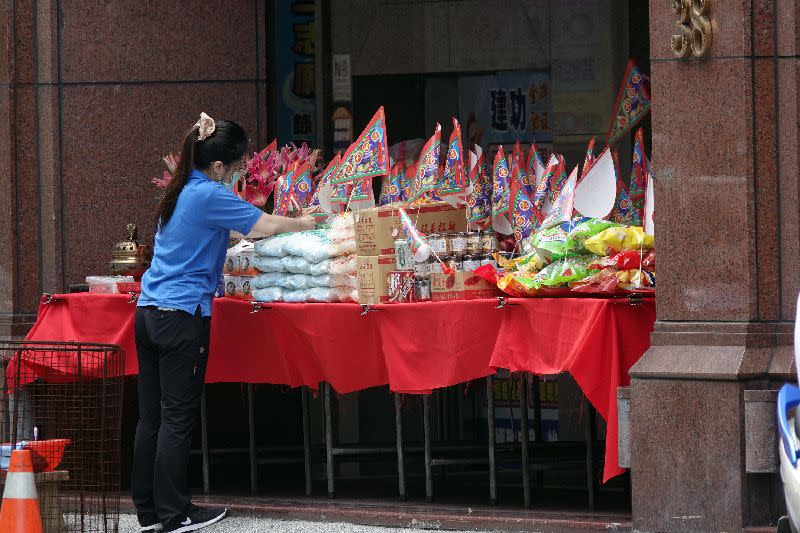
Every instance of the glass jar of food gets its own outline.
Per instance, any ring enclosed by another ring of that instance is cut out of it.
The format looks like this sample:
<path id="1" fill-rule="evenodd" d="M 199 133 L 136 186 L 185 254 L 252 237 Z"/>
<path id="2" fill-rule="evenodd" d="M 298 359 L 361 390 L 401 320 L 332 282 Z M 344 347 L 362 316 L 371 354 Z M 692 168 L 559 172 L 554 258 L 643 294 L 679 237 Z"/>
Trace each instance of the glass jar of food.
<path id="1" fill-rule="evenodd" d="M 441 267 L 442 267 L 441 263 L 432 255 L 427 262 L 430 274 L 435 274 L 439 273 L 439 274 L 443 272 Z"/>
<path id="2" fill-rule="evenodd" d="M 470 255 L 479 254 L 482 250 L 480 233 L 476 231 L 472 231 L 467 233 L 467 242 L 466 253 Z"/>
<path id="3" fill-rule="evenodd" d="M 479 268 L 482 264 L 481 258 L 482 259 L 481 255 L 477 254 L 471 255 L 465 255 L 462 259 L 462 267 L 465 272 L 471 272 Z"/>
<path id="4" fill-rule="evenodd" d="M 413 270 L 416 278 L 429 277 L 431 271 L 431 267 L 430 260 L 426 261 L 420 262 L 413 261 Z"/>
<path id="5" fill-rule="evenodd" d="M 494 231 L 489 230 L 485 231 L 481 234 L 481 248 L 484 253 L 492 253 L 497 251 L 499 247 L 498 239 Z"/>
<path id="6" fill-rule="evenodd" d="M 455 271 L 463 271 L 463 264 L 460 256 L 450 255 L 443 259 L 448 266 Z"/>
<path id="7" fill-rule="evenodd" d="M 412 257 L 410 245 L 406 239 L 397 239 L 394 244 L 396 261 L 396 271 L 406 271 L 413 270 L 413 265 L 414 261 Z"/>
<path id="8" fill-rule="evenodd" d="M 431 299 L 431 281 L 429 277 L 419 278 L 415 279 L 414 289 L 415 302 L 430 301 Z"/>
<path id="9" fill-rule="evenodd" d="M 446 234 L 432 234 L 427 237 L 427 241 L 432 251 L 437 254 L 441 255 L 445 255 L 449 254 L 448 239 Z"/>
<path id="10" fill-rule="evenodd" d="M 491 254 L 484 254 L 481 258 L 481 265 L 491 265 L 496 269 L 498 268 L 498 264 L 493 255 Z"/>
<path id="11" fill-rule="evenodd" d="M 467 248 L 467 234 L 463 232 L 458 233 L 454 233 L 450 234 L 450 254 L 460 256 L 466 254 Z"/>

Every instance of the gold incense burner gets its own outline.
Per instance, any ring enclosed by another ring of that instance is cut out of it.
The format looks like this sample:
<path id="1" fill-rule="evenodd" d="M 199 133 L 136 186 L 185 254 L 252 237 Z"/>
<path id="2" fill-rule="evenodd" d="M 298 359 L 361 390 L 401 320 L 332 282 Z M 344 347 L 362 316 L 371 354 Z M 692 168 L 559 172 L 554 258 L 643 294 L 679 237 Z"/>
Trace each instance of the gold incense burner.
<path id="1" fill-rule="evenodd" d="M 128 275 L 133 276 L 136 281 L 140 280 L 142 275 L 146 271 L 150 264 L 149 246 L 145 244 L 140 244 L 137 239 L 137 229 L 135 224 L 127 223 L 128 239 L 119 242 L 114 245 L 112 255 L 113 259 L 109 264 L 112 275 Z"/>

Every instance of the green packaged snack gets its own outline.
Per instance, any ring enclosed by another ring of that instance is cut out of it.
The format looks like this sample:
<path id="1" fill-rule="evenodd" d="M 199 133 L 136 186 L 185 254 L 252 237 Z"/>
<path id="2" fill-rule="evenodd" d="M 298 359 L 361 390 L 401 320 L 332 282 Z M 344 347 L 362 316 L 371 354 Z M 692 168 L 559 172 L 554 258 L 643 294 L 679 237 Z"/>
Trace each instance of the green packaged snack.
<path id="1" fill-rule="evenodd" d="M 518 278 L 518 282 L 528 288 L 534 288 L 567 286 L 569 283 L 581 280 L 589 276 L 593 272 L 589 270 L 588 265 L 595 257 L 574 257 L 554 262 L 542 270 L 532 278 Z"/>
<path id="2" fill-rule="evenodd" d="M 585 244 L 586 240 L 602 232 L 611 227 L 617 227 L 621 224 L 594 218 L 585 219 L 575 226 L 570 233 L 570 237 L 574 240 L 576 248 L 579 253 L 586 253 Z"/>
<path id="3" fill-rule="evenodd" d="M 570 237 L 567 231 L 560 224 L 559 226 L 551 227 L 536 233 L 531 240 L 532 250 L 545 260 L 549 262 L 560 260 L 575 254 L 575 249 L 574 242 Z"/>

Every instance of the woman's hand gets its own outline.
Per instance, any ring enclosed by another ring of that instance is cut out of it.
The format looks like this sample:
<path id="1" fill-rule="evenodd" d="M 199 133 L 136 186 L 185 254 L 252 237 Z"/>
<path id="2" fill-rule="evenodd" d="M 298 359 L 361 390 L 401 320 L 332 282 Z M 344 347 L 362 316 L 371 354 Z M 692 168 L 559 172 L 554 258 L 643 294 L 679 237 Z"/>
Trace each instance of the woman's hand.
<path id="1" fill-rule="evenodd" d="M 316 228 L 316 217 L 310 214 L 305 214 L 297 220 L 302 224 L 304 230 L 312 230 Z"/>

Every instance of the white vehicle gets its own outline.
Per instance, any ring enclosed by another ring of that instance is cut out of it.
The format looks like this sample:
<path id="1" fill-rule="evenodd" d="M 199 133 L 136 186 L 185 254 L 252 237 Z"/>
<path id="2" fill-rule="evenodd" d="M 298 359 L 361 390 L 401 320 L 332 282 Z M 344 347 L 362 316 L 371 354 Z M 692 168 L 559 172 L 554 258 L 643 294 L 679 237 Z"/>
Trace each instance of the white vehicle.
<path id="1" fill-rule="evenodd" d="M 800 468 L 798 468 L 798 456 L 800 456 L 800 407 L 800 388 L 793 384 L 785 384 L 779 392 L 777 406 L 777 418 L 779 433 L 780 472 L 782 478 L 790 528 L 793 533 L 800 533 Z M 795 350 L 796 368 L 800 369 L 800 298 L 798 304 L 798 313 L 795 324 Z M 778 527 L 779 532 L 786 529 L 783 518 Z"/>

